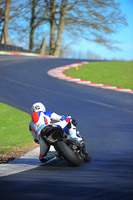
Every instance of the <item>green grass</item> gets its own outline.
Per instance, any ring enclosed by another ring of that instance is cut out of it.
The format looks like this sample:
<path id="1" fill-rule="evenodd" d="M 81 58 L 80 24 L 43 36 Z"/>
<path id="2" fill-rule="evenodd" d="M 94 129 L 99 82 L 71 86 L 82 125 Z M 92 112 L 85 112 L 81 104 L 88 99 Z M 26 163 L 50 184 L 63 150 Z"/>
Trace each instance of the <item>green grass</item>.
<path id="1" fill-rule="evenodd" d="M 0 103 L 0 143 L 0 153 L 8 152 L 9 150 L 13 150 L 15 146 L 19 146 L 21 148 L 25 146 L 30 145 L 33 140 L 32 136 L 29 131 L 29 129 L 30 115 L 17 109 L 2 103 Z"/>
<path id="2" fill-rule="evenodd" d="M 93 82 L 101 83 L 105 85 L 118 86 L 116 87 L 122 88 L 133 89 L 133 61 L 128 61 L 114 62 L 110 61 L 112 62 L 90 62 L 90 63 L 83 66 L 79 67 L 79 71 L 74 68 L 64 71 L 64 74 L 68 76 L 79 78 Z"/>

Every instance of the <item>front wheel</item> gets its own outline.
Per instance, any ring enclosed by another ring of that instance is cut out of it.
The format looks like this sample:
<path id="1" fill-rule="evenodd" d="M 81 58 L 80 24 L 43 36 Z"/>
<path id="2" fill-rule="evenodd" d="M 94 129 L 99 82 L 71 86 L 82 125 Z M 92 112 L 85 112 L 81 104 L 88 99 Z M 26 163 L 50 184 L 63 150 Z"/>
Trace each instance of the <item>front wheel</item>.
<path id="1" fill-rule="evenodd" d="M 66 160 L 70 163 L 75 166 L 80 166 L 82 162 L 78 157 L 72 150 L 72 149 L 69 148 L 64 141 L 57 141 L 55 146 L 56 148 Z"/>

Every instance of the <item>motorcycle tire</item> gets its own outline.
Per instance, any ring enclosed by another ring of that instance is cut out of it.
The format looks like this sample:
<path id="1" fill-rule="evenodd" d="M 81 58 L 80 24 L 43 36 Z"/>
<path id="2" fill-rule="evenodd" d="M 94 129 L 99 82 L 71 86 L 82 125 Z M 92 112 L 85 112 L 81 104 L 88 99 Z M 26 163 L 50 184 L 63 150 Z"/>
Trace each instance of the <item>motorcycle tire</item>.
<path id="1" fill-rule="evenodd" d="M 66 160 L 74 166 L 80 166 L 82 162 L 83 161 L 79 159 L 81 158 L 77 158 L 79 157 L 72 151 L 73 150 L 69 148 L 64 141 L 57 141 L 56 144 L 56 148 Z"/>

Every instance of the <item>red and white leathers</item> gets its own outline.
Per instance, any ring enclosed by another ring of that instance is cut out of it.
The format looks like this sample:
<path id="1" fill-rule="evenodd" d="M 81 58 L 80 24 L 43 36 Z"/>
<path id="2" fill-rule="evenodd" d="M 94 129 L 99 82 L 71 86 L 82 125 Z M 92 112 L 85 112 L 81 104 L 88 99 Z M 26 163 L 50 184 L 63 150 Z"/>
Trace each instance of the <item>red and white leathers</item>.
<path id="1" fill-rule="evenodd" d="M 50 111 L 45 111 L 47 112 L 33 112 L 31 116 L 32 119 L 30 123 L 29 128 L 34 139 L 34 141 L 40 144 L 40 154 L 39 156 L 40 160 L 46 155 L 49 150 L 50 146 L 51 145 L 46 144 L 40 137 L 40 133 L 43 127 L 44 127 L 50 124 L 51 122 L 51 120 L 57 121 L 59 121 L 55 123 L 59 125 L 60 125 L 64 131 L 70 135 L 72 137 L 76 139 L 81 142 L 82 141 L 82 137 L 81 136 L 77 136 L 76 126 L 74 126 L 71 122 L 71 126 L 68 130 L 67 125 L 71 120 L 71 118 L 69 117 L 62 116 Z"/>

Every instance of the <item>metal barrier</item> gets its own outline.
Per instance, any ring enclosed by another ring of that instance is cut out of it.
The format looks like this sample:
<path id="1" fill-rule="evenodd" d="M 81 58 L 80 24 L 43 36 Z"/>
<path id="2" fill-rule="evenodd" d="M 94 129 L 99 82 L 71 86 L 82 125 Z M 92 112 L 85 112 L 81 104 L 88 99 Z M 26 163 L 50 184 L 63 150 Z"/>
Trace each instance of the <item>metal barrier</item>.
<path id="1" fill-rule="evenodd" d="M 22 47 L 13 46 L 13 45 L 0 44 L 0 50 L 7 51 L 16 51 L 25 52 L 29 52 L 33 53 L 33 51 L 23 49 Z"/>

